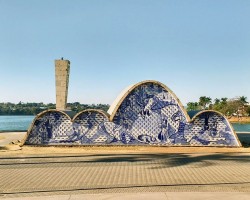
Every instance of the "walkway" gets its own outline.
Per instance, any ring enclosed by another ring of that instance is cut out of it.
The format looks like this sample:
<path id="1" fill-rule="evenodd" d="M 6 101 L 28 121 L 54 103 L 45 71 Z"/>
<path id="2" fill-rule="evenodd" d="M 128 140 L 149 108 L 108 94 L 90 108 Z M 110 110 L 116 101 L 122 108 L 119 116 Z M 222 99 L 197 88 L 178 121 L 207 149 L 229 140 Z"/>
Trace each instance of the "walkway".
<path id="1" fill-rule="evenodd" d="M 68 154 L 64 155 L 54 154 L 46 155 L 6 156 L 0 154 L 0 175 L 1 179 L 0 186 L 0 194 L 3 198 L 10 197 L 26 197 L 44 195 L 65 195 L 98 194 L 102 193 L 115 195 L 122 192 L 121 197 L 126 194 L 137 193 L 141 195 L 146 192 L 158 192 L 154 195 L 164 195 L 168 192 L 249 192 L 240 194 L 249 196 L 250 188 L 250 153 L 196 153 L 191 154 L 185 153 L 174 154 L 158 153 L 136 153 L 132 153 L 114 154 L 109 153 L 105 154 Z"/>

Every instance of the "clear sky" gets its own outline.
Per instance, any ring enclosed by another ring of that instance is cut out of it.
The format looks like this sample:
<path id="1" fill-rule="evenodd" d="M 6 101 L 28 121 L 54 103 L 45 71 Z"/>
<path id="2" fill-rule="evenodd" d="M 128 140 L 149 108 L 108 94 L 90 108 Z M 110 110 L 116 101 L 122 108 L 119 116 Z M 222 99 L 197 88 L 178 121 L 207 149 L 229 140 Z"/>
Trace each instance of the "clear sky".
<path id="1" fill-rule="evenodd" d="M 127 86 L 140 81 L 151 79 L 160 81 L 172 89 L 184 105 L 190 101 L 197 101 L 200 96 L 205 95 L 213 98 L 245 96 L 250 100 L 250 0 L 78 0 L 0 0 L 0 102 L 55 102 L 54 60 L 62 58 L 71 60 L 71 69 L 68 102 L 95 103 L 106 103 L 111 104 L 118 94 Z"/>

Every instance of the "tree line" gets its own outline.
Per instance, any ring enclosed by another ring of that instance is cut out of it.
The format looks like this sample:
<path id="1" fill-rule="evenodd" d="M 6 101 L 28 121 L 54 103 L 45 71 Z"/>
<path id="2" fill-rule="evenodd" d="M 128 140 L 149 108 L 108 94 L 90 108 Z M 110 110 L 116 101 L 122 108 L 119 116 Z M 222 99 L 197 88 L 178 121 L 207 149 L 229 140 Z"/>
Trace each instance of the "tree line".
<path id="1" fill-rule="evenodd" d="M 250 116 L 250 107 L 247 101 L 247 97 L 243 96 L 231 99 L 225 97 L 220 99 L 216 98 L 217 99 L 212 100 L 212 98 L 205 96 L 201 96 L 198 102 L 191 102 L 187 103 L 187 111 L 205 110 L 208 109 L 215 110 L 220 112 L 227 116 L 236 116 L 240 117 L 245 116 Z"/>
<path id="2" fill-rule="evenodd" d="M 51 103 L 45 104 L 41 102 L 39 103 L 25 103 L 20 101 L 18 104 L 8 102 L 6 103 L 0 103 L 0 115 L 36 115 L 41 112 L 50 109 L 54 109 L 56 108 L 56 104 Z M 75 103 L 69 103 L 67 104 L 67 108 L 73 110 L 71 111 L 79 112 L 86 109 L 100 109 L 104 111 L 107 111 L 109 107 L 109 105 L 107 104 L 82 104 L 78 102 L 73 102 Z"/>
<path id="3" fill-rule="evenodd" d="M 212 100 L 212 98 L 205 96 L 201 96 L 198 102 L 187 102 L 187 111 L 195 111 L 209 109 L 215 110 L 220 112 L 227 116 L 250 116 L 250 107 L 247 101 L 247 97 L 243 96 L 236 98 L 231 99 L 225 98 L 216 99 Z M 8 102 L 6 103 L 0 103 L 0 115 L 36 115 L 41 112 L 45 110 L 52 109 L 56 109 L 56 104 L 51 103 L 45 104 L 41 102 L 39 103 L 25 103 L 20 101 L 20 102 L 16 104 Z M 99 109 L 104 111 L 108 110 L 110 106 L 107 104 L 82 104 L 79 102 L 67 103 L 67 108 L 73 110 L 71 111 L 79 112 L 86 109 Z"/>

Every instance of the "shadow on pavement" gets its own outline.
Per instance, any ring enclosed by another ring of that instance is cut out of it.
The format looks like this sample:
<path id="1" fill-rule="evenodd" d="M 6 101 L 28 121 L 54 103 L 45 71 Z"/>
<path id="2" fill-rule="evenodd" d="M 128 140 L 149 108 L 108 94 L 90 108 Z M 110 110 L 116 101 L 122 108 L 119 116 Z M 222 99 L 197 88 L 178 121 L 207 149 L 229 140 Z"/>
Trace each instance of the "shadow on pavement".
<path id="1" fill-rule="evenodd" d="M 250 155 L 229 154 L 227 153 L 222 153 L 218 154 L 210 154 L 206 155 L 198 154 L 163 154 L 142 154 L 144 155 L 138 154 L 114 155 L 110 154 L 102 155 L 105 157 L 97 157 L 90 161 L 84 161 L 87 162 L 101 162 L 105 163 L 130 162 L 137 162 L 142 164 L 145 162 L 158 162 L 159 164 L 160 165 L 156 168 L 173 167 L 194 164 L 198 164 L 200 168 L 201 167 L 203 166 L 205 167 L 213 165 L 217 165 L 219 161 L 221 162 L 226 161 L 224 162 L 232 161 L 242 163 L 249 163 L 250 165 Z"/>
<path id="2" fill-rule="evenodd" d="M 29 164 L 39 164 L 66 163 L 78 163 L 87 164 L 104 163 L 108 164 L 117 163 L 132 163 L 136 165 L 145 165 L 152 166 L 152 168 L 168 168 L 173 167 L 190 165 L 192 167 L 205 167 L 215 165 L 219 165 L 223 162 L 227 162 L 250 163 L 250 154 L 240 153 L 223 153 L 201 154 L 186 154 L 182 153 L 174 154 L 164 154 L 124 154 L 120 155 L 116 154 L 103 154 L 81 155 L 68 155 L 62 156 L 24 157 L 7 158 L 1 159 L 0 165 L 11 165 L 22 164 L 20 165 Z M 153 166 L 150 164 L 153 163 Z"/>

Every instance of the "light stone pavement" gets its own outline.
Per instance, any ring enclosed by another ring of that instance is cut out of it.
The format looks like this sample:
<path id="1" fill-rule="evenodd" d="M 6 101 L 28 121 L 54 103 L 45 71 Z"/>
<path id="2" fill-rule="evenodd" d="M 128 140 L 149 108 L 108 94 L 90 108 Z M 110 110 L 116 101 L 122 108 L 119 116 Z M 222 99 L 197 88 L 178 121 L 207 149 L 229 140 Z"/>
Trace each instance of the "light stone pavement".
<path id="1" fill-rule="evenodd" d="M 111 193 L 91 194 L 85 194 L 63 195 L 42 196 L 30 197 L 21 197 L 7 198 L 5 199 L 14 200 L 21 200 L 19 199 L 26 200 L 78 200 L 82 199 L 87 200 L 184 200 L 182 199 L 189 200 L 199 200 L 203 199 L 208 200 L 249 200 L 250 194 L 250 193 L 234 192 L 235 193 L 229 192 L 223 192 L 225 193 L 219 192 L 194 192 L 158 192 L 151 193 L 147 192 L 148 193 L 115 193 L 109 194 Z"/>
<path id="2" fill-rule="evenodd" d="M 162 153 L 152 154 L 129 154 L 90 154 L 46 155 L 27 155 L 15 157 L 11 156 L 0 156 L 0 198 L 14 198 L 57 195 L 96 194 L 104 193 L 108 195 L 119 193 L 131 195 L 134 193 L 154 192 L 160 195 L 170 192 L 242 192 L 250 198 L 250 153 L 213 153 L 207 154 L 203 153 L 183 154 L 166 154 Z"/>

